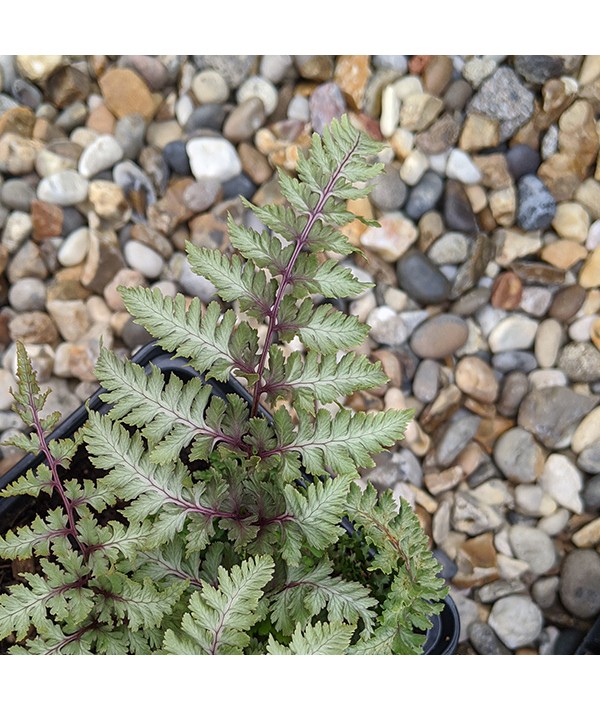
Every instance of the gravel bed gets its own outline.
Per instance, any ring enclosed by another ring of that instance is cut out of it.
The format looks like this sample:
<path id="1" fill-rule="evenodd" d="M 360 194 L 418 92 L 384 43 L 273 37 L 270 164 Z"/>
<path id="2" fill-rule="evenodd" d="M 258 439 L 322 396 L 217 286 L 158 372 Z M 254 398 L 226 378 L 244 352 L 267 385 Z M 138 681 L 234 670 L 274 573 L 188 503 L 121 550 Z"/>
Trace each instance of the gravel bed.
<path id="1" fill-rule="evenodd" d="M 185 242 L 228 251 L 226 214 L 239 221 L 252 221 L 239 195 L 261 204 L 280 199 L 275 169 L 295 170 L 298 155 L 309 146 L 311 133 L 347 111 L 356 124 L 386 144 L 379 157 L 387 165 L 369 198 L 351 203 L 353 212 L 380 220 L 380 228 L 354 222 L 344 229 L 351 242 L 363 251 L 348 263 L 376 287 L 344 307 L 372 327 L 365 352 L 382 364 L 391 381 L 386 388 L 355 394 L 347 404 L 357 410 L 414 407 L 417 416 L 397 450 L 382 455 L 365 478 L 411 501 L 430 537 L 462 616 L 461 654 L 570 654 L 600 610 L 600 56 L 268 55 L 126 56 L 0 55 L 0 442 L 19 426 L 10 410 L 17 338 L 25 342 L 42 382 L 53 390 L 47 407 L 68 414 L 97 388 L 93 368 L 101 343 L 129 355 L 149 338 L 126 314 L 116 286 L 142 284 L 211 301 L 213 286 L 188 270 Z M 20 456 L 3 447 L 0 474 Z"/>

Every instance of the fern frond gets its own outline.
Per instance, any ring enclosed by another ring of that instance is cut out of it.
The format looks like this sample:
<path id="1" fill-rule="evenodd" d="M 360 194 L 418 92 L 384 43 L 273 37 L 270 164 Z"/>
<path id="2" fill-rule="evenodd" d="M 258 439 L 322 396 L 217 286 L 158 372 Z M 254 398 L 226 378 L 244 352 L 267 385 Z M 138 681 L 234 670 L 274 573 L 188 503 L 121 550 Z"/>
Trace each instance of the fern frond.
<path id="1" fill-rule="evenodd" d="M 368 288 L 372 288 L 374 284 L 366 282 L 360 282 L 349 268 L 343 267 L 332 258 L 320 263 L 314 254 L 303 253 L 299 255 L 293 270 L 291 281 L 293 287 L 292 296 L 300 297 L 310 294 L 317 294 L 329 298 L 338 298 L 355 297 L 361 294 Z"/>
<path id="2" fill-rule="evenodd" d="M 298 624 L 287 647 L 276 641 L 270 635 L 267 647 L 268 654 L 318 655 L 341 655 L 346 653 L 350 643 L 355 626 L 337 622 L 325 623 L 317 622 L 313 625 L 308 625 L 304 629 Z"/>
<path id="3" fill-rule="evenodd" d="M 273 559 L 269 556 L 257 556 L 243 561 L 240 566 L 235 566 L 228 572 L 223 567 L 219 569 L 217 590 L 206 584 L 201 591 L 192 593 L 189 604 L 190 612 L 183 615 L 182 630 L 186 635 L 177 635 L 169 630 L 165 635 L 165 650 L 173 654 L 240 654 L 249 641 L 247 632 L 258 619 L 258 604 L 263 595 L 263 589 L 272 578 L 274 567 Z"/>
<path id="4" fill-rule="evenodd" d="M 52 473 L 46 464 L 41 464 L 34 470 L 28 470 L 24 475 L 0 490 L 0 497 L 7 498 L 14 496 L 26 495 L 36 497 L 42 492 L 50 494 L 54 487 Z"/>
<path id="5" fill-rule="evenodd" d="M 54 509 L 48 512 L 45 522 L 40 516 L 36 516 L 30 526 L 21 527 L 14 532 L 9 530 L 4 538 L 0 537 L 0 556 L 9 560 L 30 558 L 33 554 L 41 555 L 48 555 L 50 548 L 50 542 L 54 539 L 60 537 L 66 537 L 69 533 L 68 518 L 61 509 Z"/>
<path id="6" fill-rule="evenodd" d="M 228 221 L 228 232 L 231 244 L 239 253 L 259 267 L 268 267 L 272 274 L 282 274 L 286 269 L 294 250 L 293 243 L 283 246 L 279 239 L 275 238 L 266 231 L 259 233 L 252 229 L 235 223 L 233 219 L 229 214 Z M 251 203 L 246 202 L 246 206 L 251 208 Z"/>
<path id="7" fill-rule="evenodd" d="M 235 368 L 242 375 L 252 375 L 255 369 L 258 338 L 256 332 L 246 324 L 240 324 L 239 329 L 243 329 L 245 343 L 242 349 L 239 343 L 235 352 L 232 347 L 232 338 L 236 320 L 235 312 L 228 310 L 222 316 L 217 302 L 211 302 L 202 317 L 202 305 L 197 297 L 193 297 L 187 310 L 184 296 L 180 293 L 173 299 L 165 296 L 157 289 L 147 289 L 142 287 L 118 288 L 127 308 L 137 323 L 143 326 L 159 343 L 166 350 L 188 359 L 196 370 L 207 373 L 207 377 L 225 382 Z"/>

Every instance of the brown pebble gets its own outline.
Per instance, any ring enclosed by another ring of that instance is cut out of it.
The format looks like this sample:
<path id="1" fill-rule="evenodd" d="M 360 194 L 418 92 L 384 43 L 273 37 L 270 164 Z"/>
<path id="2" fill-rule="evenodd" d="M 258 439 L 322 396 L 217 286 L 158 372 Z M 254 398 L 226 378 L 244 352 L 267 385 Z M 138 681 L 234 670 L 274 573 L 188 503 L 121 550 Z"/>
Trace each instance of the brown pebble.
<path id="1" fill-rule="evenodd" d="M 427 92 L 436 96 L 441 96 L 448 87 L 453 75 L 453 64 L 451 58 L 445 55 L 434 55 L 431 59 L 423 71 L 423 81 L 424 87 Z"/>
<path id="2" fill-rule="evenodd" d="M 86 121 L 86 126 L 101 134 L 113 134 L 116 126 L 116 118 L 108 109 L 105 104 L 99 104 L 90 112 Z"/>
<path id="3" fill-rule="evenodd" d="M 408 69 L 411 74 L 421 74 L 426 68 L 434 57 L 431 55 L 413 55 L 410 59 L 408 63 Z"/>
<path id="4" fill-rule="evenodd" d="M 511 269 L 526 283 L 530 283 L 546 285 L 560 285 L 564 283 L 565 277 L 565 271 L 550 265 L 546 265 L 536 262 L 516 261 L 511 264 Z"/>
<path id="5" fill-rule="evenodd" d="M 38 242 L 51 237 L 56 237 L 61 235 L 63 224 L 63 211 L 60 206 L 37 200 L 33 200 L 31 204 L 31 212 L 33 231 L 33 239 Z"/>
<path id="6" fill-rule="evenodd" d="M 363 106 L 363 100 L 366 87 L 371 75 L 370 62 L 370 57 L 367 55 L 343 55 L 338 58 L 334 74 L 334 80 L 342 91 L 350 107 L 355 110 L 361 110 Z"/>
<path id="7" fill-rule="evenodd" d="M 523 289 L 522 283 L 518 276 L 512 272 L 502 272 L 496 278 L 492 286 L 491 299 L 491 303 L 494 308 L 509 310 L 517 309 L 521 301 Z"/>
<path id="8" fill-rule="evenodd" d="M 475 356 L 466 356 L 461 359 L 456 368 L 455 373 L 455 377 L 456 383 L 463 393 L 472 397 L 481 402 L 489 404 L 494 403 L 498 396 L 499 385 L 493 370 L 486 362 Z"/>
<path id="9" fill-rule="evenodd" d="M 540 255 L 542 259 L 552 265 L 561 269 L 568 270 L 587 256 L 588 252 L 584 246 L 568 239 L 560 239 L 545 246 L 542 250 Z"/>
<path id="10" fill-rule="evenodd" d="M 242 165 L 242 169 L 257 186 L 264 183 L 273 175 L 273 170 L 267 159 L 255 148 L 250 143 L 241 143 L 238 147 L 238 153 Z"/>
<path id="11" fill-rule="evenodd" d="M 99 81 L 99 85 L 107 107 L 118 119 L 134 113 L 141 113 L 146 120 L 150 120 L 154 115 L 156 108 L 152 95 L 148 87 L 140 77 L 134 71 L 124 68 L 113 68 L 103 74 Z"/>
<path id="12" fill-rule="evenodd" d="M 17 134 L 27 138 L 31 138 L 36 119 L 35 115 L 31 109 L 24 107 L 15 107 L 6 110 L 0 117 L 0 134 L 9 133 Z"/>
<path id="13" fill-rule="evenodd" d="M 53 104 L 61 109 L 76 101 L 82 101 L 86 99 L 90 91 L 90 79 L 86 74 L 71 66 L 63 66 L 58 69 L 49 77 L 46 87 L 50 98 Z"/>
<path id="14" fill-rule="evenodd" d="M 13 341 L 19 340 L 26 344 L 46 344 L 55 345 L 59 340 L 59 334 L 53 321 L 47 313 L 39 311 L 32 311 L 18 314 L 12 319 L 9 325 L 9 332 Z"/>

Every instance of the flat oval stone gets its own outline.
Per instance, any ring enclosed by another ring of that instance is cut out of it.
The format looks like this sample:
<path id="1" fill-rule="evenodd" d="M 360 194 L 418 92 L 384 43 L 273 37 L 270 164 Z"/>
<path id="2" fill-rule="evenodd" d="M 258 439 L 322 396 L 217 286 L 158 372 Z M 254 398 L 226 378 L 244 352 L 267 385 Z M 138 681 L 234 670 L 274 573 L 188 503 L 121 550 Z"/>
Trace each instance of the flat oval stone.
<path id="1" fill-rule="evenodd" d="M 397 271 L 399 287 L 411 297 L 421 304 L 435 304 L 442 303 L 448 299 L 451 287 L 450 283 L 436 265 L 424 254 L 420 250 L 412 249 L 401 257 L 397 265 Z"/>
<path id="2" fill-rule="evenodd" d="M 600 406 L 591 411 L 581 422 L 574 433 L 571 444 L 571 449 L 578 454 L 596 442 L 600 442 Z"/>
<path id="3" fill-rule="evenodd" d="M 555 364 L 563 337 L 563 332 L 560 323 L 554 319 L 547 319 L 539 325 L 536 334 L 534 351 L 539 365 L 543 368 L 550 368 Z"/>
<path id="4" fill-rule="evenodd" d="M 580 495 L 583 485 L 582 475 L 568 457 L 562 454 L 552 453 L 546 460 L 541 478 L 541 485 L 545 492 L 550 496 L 561 506 L 575 513 L 582 513 L 583 505 Z"/>
<path id="5" fill-rule="evenodd" d="M 88 227 L 80 227 L 71 233 L 63 242 L 58 252 L 57 259 L 61 265 L 67 267 L 74 266 L 84 261 L 88 251 L 90 242 L 89 231 Z"/>
<path id="6" fill-rule="evenodd" d="M 65 170 L 43 178 L 38 185 L 37 196 L 40 200 L 62 206 L 67 206 L 74 205 L 81 202 L 87 198 L 89 185 L 87 180 L 73 170 Z"/>
<path id="7" fill-rule="evenodd" d="M 520 427 L 514 427 L 501 435 L 496 441 L 493 452 L 494 460 L 506 478 L 516 483 L 532 483 L 541 475 L 544 465 L 544 457 L 543 452 L 531 433 Z"/>
<path id="8" fill-rule="evenodd" d="M 574 284 L 563 288 L 556 292 L 549 310 L 549 316 L 561 322 L 569 321 L 578 311 L 585 301 L 587 294 L 586 290 L 578 284 Z"/>
<path id="9" fill-rule="evenodd" d="M 597 614 L 600 610 L 600 555 L 592 550 L 575 550 L 566 555 L 562 565 L 559 592 L 562 602 L 569 612 L 581 618 L 589 618 Z"/>
<path id="10" fill-rule="evenodd" d="M 435 207 L 440 199 L 443 191 L 444 183 L 441 177 L 432 171 L 427 171 L 417 185 L 412 188 L 407 202 L 404 211 L 411 219 L 416 220 Z"/>
<path id="11" fill-rule="evenodd" d="M 444 467 L 450 466 L 451 464 L 477 433 L 481 420 L 478 416 L 468 414 L 460 418 L 452 420 L 445 426 L 437 444 L 436 460 L 439 466 Z"/>
<path id="12" fill-rule="evenodd" d="M 117 140 L 111 135 L 100 135 L 84 149 L 80 157 L 78 167 L 79 173 L 85 178 L 91 178 L 102 171 L 112 167 L 123 158 L 123 149 Z"/>
<path id="13" fill-rule="evenodd" d="M 429 319 L 416 328 L 410 340 L 410 345 L 415 354 L 422 358 L 440 359 L 450 355 L 463 346 L 468 337 L 468 328 L 466 322 L 458 316 L 451 314 L 440 314 Z"/>
<path id="14" fill-rule="evenodd" d="M 538 326 L 537 321 L 518 314 L 509 316 L 496 325 L 490 334 L 488 339 L 490 348 L 495 354 L 504 351 L 526 349 L 530 348 L 533 344 Z"/>
<path id="15" fill-rule="evenodd" d="M 553 567 L 556 561 L 556 552 L 551 538 L 545 533 L 538 529 L 522 525 L 515 525 L 510 528 L 509 535 L 510 544 L 516 557 L 528 563 L 530 569 L 534 574 L 539 575 L 546 573 L 549 569 Z"/>
<path id="16" fill-rule="evenodd" d="M 232 144 L 224 138 L 214 137 L 200 137 L 191 139 L 186 146 L 192 172 L 196 179 L 214 178 L 223 182 L 241 173 L 241 162 Z"/>

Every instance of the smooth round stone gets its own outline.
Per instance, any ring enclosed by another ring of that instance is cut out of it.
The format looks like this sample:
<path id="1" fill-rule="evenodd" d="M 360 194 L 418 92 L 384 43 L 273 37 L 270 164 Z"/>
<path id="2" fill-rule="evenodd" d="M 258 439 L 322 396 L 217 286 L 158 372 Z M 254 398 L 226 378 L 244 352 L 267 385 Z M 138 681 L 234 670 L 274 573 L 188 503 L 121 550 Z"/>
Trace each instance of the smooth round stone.
<path id="1" fill-rule="evenodd" d="M 264 105 L 260 98 L 256 97 L 250 97 L 234 108 L 225 121 L 223 128 L 223 134 L 225 138 L 235 143 L 251 139 L 259 128 L 264 124 L 266 116 Z"/>
<path id="2" fill-rule="evenodd" d="M 58 251 L 57 258 L 60 264 L 65 267 L 70 267 L 80 264 L 85 258 L 88 252 L 90 241 L 89 229 L 83 226 L 70 233 L 68 237 L 62 243 Z"/>
<path id="3" fill-rule="evenodd" d="M 220 104 L 210 103 L 212 104 L 204 104 L 194 109 L 186 123 L 184 129 L 189 134 L 200 129 L 211 129 L 217 131 L 221 131 L 227 112 L 224 106 Z"/>
<path id="4" fill-rule="evenodd" d="M 460 418 L 451 420 L 445 427 L 441 436 L 438 441 L 436 455 L 437 464 L 441 467 L 447 467 L 451 465 L 459 454 L 460 454 L 477 433 L 481 420 L 478 416 L 467 414 Z"/>
<path id="5" fill-rule="evenodd" d="M 507 317 L 498 323 L 493 329 L 489 335 L 488 341 L 491 350 L 495 353 L 512 350 L 529 349 L 533 344 L 538 327 L 538 323 L 534 320 L 522 315 L 516 314 Z"/>
<path id="6" fill-rule="evenodd" d="M 443 179 L 433 171 L 427 171 L 417 185 L 410 192 L 409 197 L 404 210 L 407 216 L 414 220 L 417 220 L 436 206 L 442 195 L 444 184 Z"/>
<path id="7" fill-rule="evenodd" d="M 371 329 L 369 335 L 377 342 L 384 345 L 397 346 L 402 344 L 406 341 L 408 334 L 407 328 L 401 316 L 388 306 L 382 306 L 374 309 L 369 315 L 366 322 Z"/>
<path id="8" fill-rule="evenodd" d="M 381 69 L 393 69 L 400 75 L 407 73 L 408 61 L 406 55 L 372 55 L 372 61 L 374 66 Z"/>
<path id="9" fill-rule="evenodd" d="M 192 172 L 197 180 L 212 178 L 223 182 L 241 173 L 241 162 L 232 144 L 224 138 L 212 137 L 191 138 L 186 147 Z"/>
<path id="10" fill-rule="evenodd" d="M 532 391 L 525 396 L 519 409 L 518 421 L 520 426 L 534 434 L 540 442 L 550 449 L 559 449 L 568 446 L 576 427 L 585 415 L 593 409 L 598 403 L 598 398 L 577 393 L 567 387 L 559 386 L 554 386 Z"/>
<path id="11" fill-rule="evenodd" d="M 440 384 L 440 378 L 441 366 L 434 360 L 426 359 L 421 361 L 416 370 L 412 385 L 413 395 L 420 401 L 424 403 L 429 403 L 434 400 L 439 390 Z"/>
<path id="12" fill-rule="evenodd" d="M 412 186 L 416 185 L 421 179 L 429 167 L 428 157 L 418 149 L 413 149 L 405 158 L 400 169 L 400 177 L 407 185 Z"/>
<path id="13" fill-rule="evenodd" d="M 221 182 L 215 179 L 205 179 L 196 182 L 188 186 L 183 193 L 183 200 L 186 207 L 195 213 L 207 211 L 216 201 L 221 193 Z"/>
<path id="14" fill-rule="evenodd" d="M 249 99 L 253 98 L 257 98 L 261 100 L 264 106 L 265 113 L 268 117 L 275 111 L 278 101 L 278 93 L 276 88 L 269 80 L 264 77 L 256 75 L 246 79 L 237 91 L 236 96 L 238 104 L 242 104 Z"/>
<path id="15" fill-rule="evenodd" d="M 557 124 L 552 124 L 545 133 L 542 140 L 540 148 L 541 159 L 546 160 L 556 153 L 558 150 L 558 138 L 559 132 Z"/>
<path id="16" fill-rule="evenodd" d="M 123 158 L 131 160 L 137 158 L 143 146 L 146 129 L 146 124 L 142 115 L 137 113 L 133 113 L 123 117 L 117 121 L 115 128 L 114 135 L 123 152 Z"/>
<path id="17" fill-rule="evenodd" d="M 471 86 L 468 82 L 461 78 L 454 81 L 447 90 L 444 96 L 444 102 L 447 109 L 451 111 L 462 111 L 473 94 L 473 90 Z"/>
<path id="18" fill-rule="evenodd" d="M 554 319 L 547 319 L 540 324 L 536 332 L 534 350 L 535 355 L 539 365 L 543 368 L 551 368 L 556 362 L 561 344 L 563 339 L 563 331 L 559 322 Z"/>
<path id="19" fill-rule="evenodd" d="M 295 95 L 290 101 L 287 110 L 287 115 L 288 119 L 301 121 L 306 124 L 310 119 L 310 111 L 309 102 L 306 97 L 299 95 Z"/>
<path id="20" fill-rule="evenodd" d="M 391 165 L 387 165 L 382 173 L 373 180 L 373 188 L 369 196 L 372 203 L 375 207 L 383 211 L 388 212 L 397 210 L 404 204 L 407 194 L 407 187 L 400 177 L 398 169 Z"/>
<path id="21" fill-rule="evenodd" d="M 446 168 L 446 174 L 448 178 L 454 179 L 466 184 L 474 184 L 480 182 L 482 177 L 481 171 L 473 162 L 467 153 L 457 148 L 450 151 Z"/>
<path id="22" fill-rule="evenodd" d="M 561 533 L 566 527 L 571 516 L 571 513 L 567 510 L 563 508 L 559 508 L 553 513 L 541 519 L 538 524 L 538 528 L 546 533 L 551 537 L 555 537 Z"/>
<path id="23" fill-rule="evenodd" d="M 513 525 L 509 531 L 509 541 L 514 553 L 517 558 L 528 563 L 531 572 L 537 575 L 542 575 L 552 568 L 555 564 L 556 560 L 556 553 L 552 539 L 545 533 L 538 529 L 522 525 Z"/>
<path id="24" fill-rule="evenodd" d="M 568 343 L 562 350 L 559 358 L 558 365 L 572 381 L 589 383 L 600 379 L 600 351 L 592 344 L 588 342 Z"/>
<path id="25" fill-rule="evenodd" d="M 592 329 L 595 322 L 598 318 L 598 314 L 591 314 L 577 319 L 569 326 L 568 333 L 569 337 L 572 341 L 583 342 L 590 341 L 592 334 Z"/>
<path id="26" fill-rule="evenodd" d="M 528 351 L 518 351 L 505 351 L 495 354 L 492 359 L 492 367 L 502 373 L 509 373 L 516 370 L 528 373 L 536 369 L 538 365 L 534 355 Z"/>
<path id="27" fill-rule="evenodd" d="M 494 461 L 507 479 L 516 483 L 532 483 L 541 475 L 544 465 L 544 457 L 542 449 L 537 443 L 531 433 L 519 427 L 515 427 L 502 434 L 496 441 L 493 452 Z"/>
<path id="28" fill-rule="evenodd" d="M 495 602 L 488 618 L 488 624 L 508 648 L 515 649 L 529 645 L 535 642 L 541 634 L 543 625 L 543 615 L 535 603 L 527 595 L 510 595 Z"/>
<path id="29" fill-rule="evenodd" d="M 575 202 L 564 202 L 558 204 L 554 218 L 552 222 L 552 226 L 558 235 L 563 238 L 572 240 L 581 244 L 585 242 L 590 228 L 590 217 L 585 208 Z"/>
<path id="30" fill-rule="evenodd" d="M 556 212 L 556 201 L 544 184 L 539 178 L 533 175 L 526 175 L 518 181 L 518 201 L 517 222 L 520 227 L 526 231 L 543 230 L 549 228 Z"/>
<path id="31" fill-rule="evenodd" d="M 417 249 L 411 249 L 399 259 L 397 266 L 398 286 L 416 301 L 423 305 L 443 303 L 448 299 L 451 287 L 450 283 L 439 269 L 427 256 Z"/>
<path id="32" fill-rule="evenodd" d="M 10 287 L 8 293 L 8 300 L 11 307 L 17 311 L 40 311 L 44 309 L 46 297 L 46 286 L 42 280 L 34 277 L 26 277 L 19 280 Z"/>
<path id="33" fill-rule="evenodd" d="M 167 164 L 172 171 L 180 175 L 185 176 L 191 175 L 191 170 L 185 142 L 181 140 L 176 140 L 167 144 L 163 149 L 163 156 Z"/>
<path id="34" fill-rule="evenodd" d="M 30 210 L 32 201 L 36 197 L 35 192 L 31 186 L 25 180 L 19 179 L 9 179 L 1 187 L 0 199 L 3 205 L 10 209 L 26 212 Z"/>
<path id="35" fill-rule="evenodd" d="M 544 316 L 550 305 L 552 298 L 552 292 L 548 289 L 544 287 L 532 286 L 527 286 L 523 288 L 520 303 L 519 305 L 520 309 L 533 316 L 538 317 Z"/>
<path id="36" fill-rule="evenodd" d="M 86 179 L 73 170 L 65 170 L 43 178 L 38 185 L 37 194 L 38 199 L 54 204 L 62 206 L 68 206 L 78 204 L 87 198 L 89 185 Z"/>
<path id="37" fill-rule="evenodd" d="M 596 247 L 588 256 L 578 276 L 578 281 L 581 286 L 587 289 L 596 288 L 600 286 L 600 247 Z"/>
<path id="38" fill-rule="evenodd" d="M 579 310 L 585 301 L 587 294 L 586 290 L 578 284 L 573 284 L 560 290 L 555 294 L 548 313 L 553 318 L 561 322 L 569 321 Z"/>
<path id="39" fill-rule="evenodd" d="M 129 240 L 125 245 L 123 252 L 126 262 L 132 269 L 137 271 L 149 279 L 153 279 L 159 276 L 164 266 L 164 260 L 159 254 L 149 247 L 135 240 Z"/>
<path id="40" fill-rule="evenodd" d="M 451 314 L 439 314 L 422 323 L 413 333 L 410 341 L 410 345 L 414 353 L 421 358 L 439 359 L 444 358 L 454 353 L 465 344 L 468 336 L 468 328 L 466 322 L 458 316 Z"/>
<path id="41" fill-rule="evenodd" d="M 516 144 L 509 149 L 506 155 L 508 169 L 515 181 L 517 181 L 525 175 L 535 174 L 541 162 L 539 153 L 526 144 Z"/>
<path id="42" fill-rule="evenodd" d="M 346 110 L 346 102 L 342 93 L 338 85 L 332 82 L 327 82 L 317 86 L 311 95 L 309 101 L 310 114 L 313 130 L 320 134 L 322 133 L 325 126 L 330 124 L 334 118 L 340 119 L 343 114 Z"/>
<path id="43" fill-rule="evenodd" d="M 229 88 L 223 76 L 213 69 L 207 69 L 196 74 L 192 80 L 191 87 L 193 93 L 198 101 L 202 104 L 211 104 L 209 103 L 220 104 L 226 102 L 229 96 Z"/>
<path id="44" fill-rule="evenodd" d="M 597 407 L 582 419 L 574 433 L 571 442 L 571 448 L 576 454 L 580 454 L 585 449 L 596 442 L 600 442 L 600 407 Z"/>
<path id="45" fill-rule="evenodd" d="M 9 254 L 14 253 L 28 238 L 31 234 L 33 226 L 32 217 L 25 212 L 15 211 L 8 216 L 2 234 L 2 244 L 8 250 Z"/>
<path id="46" fill-rule="evenodd" d="M 600 472 L 600 443 L 595 443 L 582 451 L 577 460 L 577 464 L 580 468 L 588 473 L 593 474 Z"/>
<path id="47" fill-rule="evenodd" d="M 291 55 L 264 55 L 261 59 L 259 71 L 260 75 L 275 84 L 281 82 L 290 72 L 293 68 L 293 61 Z"/>
<path id="48" fill-rule="evenodd" d="M 595 475 L 587 483 L 584 489 L 582 496 L 585 506 L 586 511 L 600 511 L 600 475 Z M 597 450 L 600 451 L 600 443 L 598 443 Z M 600 456 L 596 461 L 600 464 Z"/>
<path id="49" fill-rule="evenodd" d="M 585 619 L 592 617 L 600 612 L 600 555 L 592 550 L 576 550 L 568 553 L 562 564 L 559 591 L 561 601 L 567 610 L 578 617 Z"/>
<path id="50" fill-rule="evenodd" d="M 499 413 L 506 417 L 514 417 L 518 410 L 519 406 L 529 389 L 529 384 L 527 376 L 524 372 L 516 371 L 508 373 L 503 380 L 497 407 Z"/>
<path id="51" fill-rule="evenodd" d="M 223 196 L 223 200 L 227 200 L 239 196 L 245 197 L 246 199 L 250 200 L 256 192 L 257 187 L 253 181 L 248 176 L 241 172 L 240 174 L 226 181 L 222 184 Z"/>
<path id="52" fill-rule="evenodd" d="M 83 150 L 79 160 L 78 169 L 80 174 L 85 178 L 90 178 L 96 175 L 102 171 L 112 167 L 123 158 L 123 150 L 117 139 L 108 134 L 99 136 Z"/>
<path id="53" fill-rule="evenodd" d="M 537 389 L 560 385 L 560 386 L 564 386 L 568 385 L 568 380 L 561 370 L 554 368 L 542 368 L 544 369 L 535 370 L 529 373 L 528 378 L 532 389 Z"/>
<path id="54" fill-rule="evenodd" d="M 481 655 L 507 655 L 511 654 L 510 650 L 503 644 L 490 626 L 486 623 L 477 621 L 472 623 L 468 628 L 469 640 L 476 651 Z"/>
<path id="55" fill-rule="evenodd" d="M 538 517 L 550 515 L 556 511 L 557 506 L 553 499 L 543 492 L 541 486 L 526 484 L 520 484 L 515 487 L 515 502 L 519 511 L 524 514 Z"/>
<path id="56" fill-rule="evenodd" d="M 467 237 L 458 232 L 449 232 L 436 240 L 427 253 L 430 259 L 438 265 L 451 264 L 461 264 L 467 259 L 470 243 Z"/>
<path id="57" fill-rule="evenodd" d="M 475 356 L 466 356 L 459 361 L 456 367 L 455 374 L 455 382 L 462 392 L 480 402 L 489 403 L 495 402 L 498 396 L 499 384 L 493 370 L 486 362 Z"/>
<path id="58" fill-rule="evenodd" d="M 544 491 L 561 506 L 578 514 L 583 512 L 583 506 L 580 494 L 583 486 L 582 475 L 568 457 L 562 454 L 552 453 L 546 460 L 540 482 Z"/>
<path id="59" fill-rule="evenodd" d="M 532 586 L 532 596 L 537 605 L 542 609 L 546 609 L 552 606 L 556 601 L 559 585 L 559 576 L 551 576 L 553 577 L 542 578 L 536 581 Z"/>

